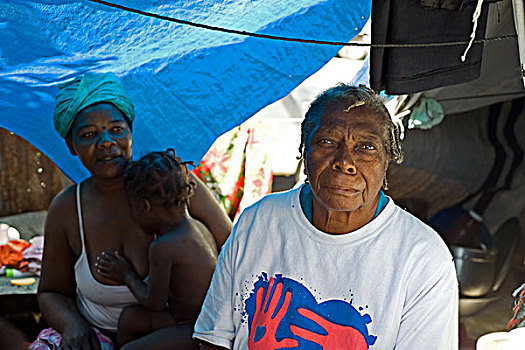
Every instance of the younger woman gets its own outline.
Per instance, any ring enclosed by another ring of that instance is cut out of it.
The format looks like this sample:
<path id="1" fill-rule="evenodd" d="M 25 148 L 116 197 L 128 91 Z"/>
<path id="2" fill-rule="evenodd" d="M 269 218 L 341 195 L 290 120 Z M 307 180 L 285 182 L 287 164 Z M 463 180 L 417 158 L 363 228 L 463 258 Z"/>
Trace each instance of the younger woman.
<path id="1" fill-rule="evenodd" d="M 100 350 L 101 346 L 111 348 L 111 343 L 103 334 L 113 338 L 121 312 L 124 307 L 137 304 L 136 298 L 125 285 L 120 285 L 96 273 L 96 256 L 103 251 L 122 251 L 142 279 L 148 274 L 148 249 L 153 237 L 145 234 L 132 217 L 124 181 L 124 171 L 132 155 L 132 128 L 135 115 L 133 105 L 123 85 L 113 73 L 96 74 L 88 73 L 61 87 L 57 96 L 54 117 L 55 128 L 65 141 L 71 153 L 79 158 L 91 176 L 87 179 L 62 191 L 52 202 L 48 211 L 45 228 L 45 243 L 38 297 L 41 313 L 52 329 L 45 329 L 34 344 L 33 349 L 59 348 L 66 350 Z M 200 221 L 213 233 L 219 250 L 227 237 L 232 225 L 230 220 L 203 183 L 194 177 L 196 184 L 193 203 L 188 209 L 191 216 Z M 42 342 L 52 345 L 39 347 Z"/>

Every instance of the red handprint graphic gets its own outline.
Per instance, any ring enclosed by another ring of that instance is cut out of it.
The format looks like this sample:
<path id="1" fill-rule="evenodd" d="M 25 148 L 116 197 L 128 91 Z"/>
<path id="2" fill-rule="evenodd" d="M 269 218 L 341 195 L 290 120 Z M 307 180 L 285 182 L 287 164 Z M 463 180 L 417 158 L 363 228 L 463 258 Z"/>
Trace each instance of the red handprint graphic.
<path id="1" fill-rule="evenodd" d="M 311 311 L 300 307 L 297 311 L 305 317 L 315 322 L 323 328 L 327 333 L 327 335 L 318 334 L 293 325 L 290 326 L 291 332 L 296 335 L 306 340 L 313 342 L 322 346 L 323 350 L 337 350 L 341 349 L 364 350 L 368 349 L 367 343 L 363 335 L 359 331 L 352 327 L 348 326 L 343 326 L 335 324 L 325 319 Z"/>
<path id="2" fill-rule="evenodd" d="M 282 282 L 278 283 L 273 294 L 272 298 L 268 301 L 274 282 L 273 276 L 269 282 L 269 284 L 264 302 L 262 300 L 264 288 L 260 287 L 257 291 L 256 296 L 256 307 L 250 330 L 248 345 L 249 350 L 270 350 L 282 348 L 293 348 L 298 346 L 298 342 L 294 339 L 286 338 L 278 342 L 275 337 L 276 330 L 288 309 L 292 294 L 287 290 L 284 301 L 281 308 L 273 319 L 271 316 L 276 311 L 277 305 L 282 294 Z M 261 327 L 265 328 L 264 334 L 259 340 L 255 341 L 256 330 Z"/>

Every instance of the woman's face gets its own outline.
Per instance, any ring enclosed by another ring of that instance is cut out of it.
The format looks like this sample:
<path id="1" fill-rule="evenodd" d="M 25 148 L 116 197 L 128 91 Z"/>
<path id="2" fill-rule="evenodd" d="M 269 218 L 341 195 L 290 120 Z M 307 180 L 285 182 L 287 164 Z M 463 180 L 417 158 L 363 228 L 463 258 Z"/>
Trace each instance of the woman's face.
<path id="1" fill-rule="evenodd" d="M 93 176 L 109 178 L 122 175 L 125 167 L 131 158 L 132 138 L 130 128 L 121 112 L 114 105 L 107 103 L 102 103 L 87 107 L 78 114 L 71 128 L 71 138 L 65 138 L 72 155 L 77 155 L 83 164 L 90 172 Z"/>
<path id="2" fill-rule="evenodd" d="M 326 208 L 329 212 L 338 211 L 352 212 L 363 208 L 369 209 L 375 206 L 375 200 L 384 178 L 388 165 L 387 157 L 383 137 L 383 130 L 380 117 L 373 111 L 365 107 L 356 107 L 345 113 L 346 104 L 337 104 L 325 110 L 311 134 L 305 149 L 305 167 L 313 194 L 314 203 Z"/>

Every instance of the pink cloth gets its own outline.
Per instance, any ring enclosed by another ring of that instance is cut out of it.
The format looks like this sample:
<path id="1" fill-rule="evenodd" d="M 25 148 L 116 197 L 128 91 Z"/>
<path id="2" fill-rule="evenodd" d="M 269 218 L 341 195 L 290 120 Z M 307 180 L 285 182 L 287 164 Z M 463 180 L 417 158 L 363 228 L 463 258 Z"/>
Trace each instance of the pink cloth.
<path id="1" fill-rule="evenodd" d="M 43 235 L 34 237 L 30 240 L 31 246 L 23 251 L 23 258 L 29 262 L 28 267 L 28 271 L 40 276 L 40 273 L 43 253 L 44 245 L 44 236 Z"/>
<path id="2" fill-rule="evenodd" d="M 30 240 L 31 246 L 24 250 L 22 254 L 24 258 L 28 260 L 31 259 L 35 259 L 41 261 L 42 261 L 43 252 L 44 246 L 44 237 L 43 235 L 41 236 L 36 236 L 34 237 Z"/>
<path id="3" fill-rule="evenodd" d="M 58 349 L 62 338 L 60 334 L 55 330 L 51 328 L 48 328 L 41 331 L 36 340 L 30 345 L 28 349 L 37 350 L 54 350 Z M 113 350 L 114 348 L 113 342 L 107 337 L 102 334 L 98 329 L 92 327 L 93 331 L 94 330 L 101 345 L 101 350 Z"/>

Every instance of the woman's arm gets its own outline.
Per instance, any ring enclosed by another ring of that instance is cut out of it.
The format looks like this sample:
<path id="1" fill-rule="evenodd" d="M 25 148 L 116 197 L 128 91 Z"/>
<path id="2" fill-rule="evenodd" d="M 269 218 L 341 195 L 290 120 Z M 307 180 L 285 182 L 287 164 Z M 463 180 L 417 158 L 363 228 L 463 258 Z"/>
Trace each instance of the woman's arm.
<path id="1" fill-rule="evenodd" d="M 433 251 L 425 253 L 424 248 L 411 254 L 417 254 L 418 258 L 411 257 L 408 261 L 417 261 L 414 267 L 410 269 L 410 278 L 403 285 L 406 294 L 401 317 L 402 321 L 398 330 L 396 344 L 396 349 L 443 349 L 458 350 L 458 308 L 459 298 L 458 283 L 454 263 L 450 254 L 444 244 L 432 247 Z"/>
<path id="2" fill-rule="evenodd" d="M 221 347 L 204 347 L 204 349 L 216 349 L 229 348 L 234 341 L 235 337 L 234 305 L 232 304 L 234 291 L 233 280 L 233 263 L 237 255 L 237 243 L 233 236 L 225 244 L 219 256 L 213 276 L 198 318 L 194 326 L 193 338 L 207 346 L 223 346 Z"/>
<path id="3" fill-rule="evenodd" d="M 229 235 L 232 229 L 232 223 L 230 219 L 215 199 L 210 191 L 202 181 L 193 174 L 191 175 L 196 184 L 194 193 L 190 200 L 189 213 L 190 211 L 191 216 L 205 224 L 213 235 L 219 251 L 222 247 Z"/>
<path id="4" fill-rule="evenodd" d="M 76 292 L 76 287 L 74 271 L 74 265 L 77 258 L 70 245 L 66 232 L 65 218 L 76 217 L 75 210 L 76 206 L 71 206 L 71 202 L 74 198 L 72 191 L 67 190 L 62 193 L 51 203 L 46 220 L 45 229 L 45 240 L 41 276 L 38 291 L 38 300 L 41 311 L 47 323 L 62 335 L 61 347 L 65 349 L 80 349 L 85 350 L 100 349 L 100 345 L 96 336 L 90 326 L 80 314 L 77 309 L 75 300 Z"/>
<path id="5" fill-rule="evenodd" d="M 41 311 L 44 317 L 50 326 L 56 330 L 61 334 L 62 338 L 60 345 L 60 349 L 101 350 L 100 344 L 96 335 L 89 325 L 80 315 L 77 310 L 75 301 L 70 297 L 54 292 L 38 292 L 38 300 Z"/>

